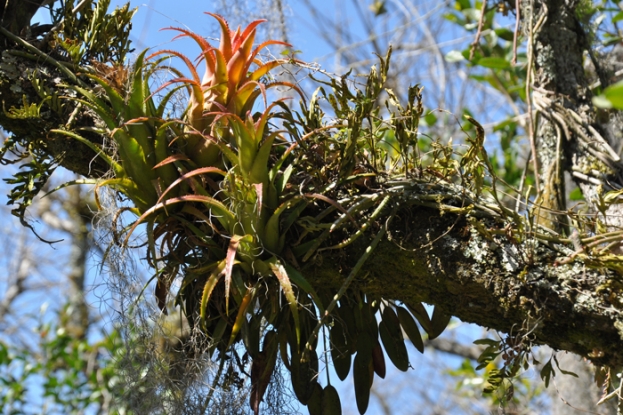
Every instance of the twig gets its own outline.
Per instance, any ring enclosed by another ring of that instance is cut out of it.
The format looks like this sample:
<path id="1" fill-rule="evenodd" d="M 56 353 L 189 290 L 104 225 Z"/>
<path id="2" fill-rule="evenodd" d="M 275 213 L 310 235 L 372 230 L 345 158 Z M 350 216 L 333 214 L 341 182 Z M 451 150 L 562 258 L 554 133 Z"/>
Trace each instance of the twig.
<path id="1" fill-rule="evenodd" d="M 512 65 L 516 65 L 517 61 L 517 45 L 519 29 L 519 25 L 521 16 L 520 6 L 521 8 L 521 0 L 516 0 L 515 4 L 516 12 L 516 18 L 514 35 L 513 40 L 513 57 L 511 63 Z"/>
<path id="2" fill-rule="evenodd" d="M 481 15 L 479 20 L 478 27 L 475 40 L 474 41 L 471 45 L 470 54 L 470 61 L 473 59 L 475 51 L 476 48 L 479 43 L 482 32 L 482 30 L 484 23 L 485 15 L 487 0 L 483 0 L 481 10 Z"/>
<path id="3" fill-rule="evenodd" d="M 200 412 L 201 414 L 205 414 L 208 408 L 209 404 L 216 389 L 224 366 L 225 360 L 224 356 L 221 356 L 218 370 L 215 376 L 213 383 L 210 388 L 210 390 L 205 400 L 202 408 Z"/>

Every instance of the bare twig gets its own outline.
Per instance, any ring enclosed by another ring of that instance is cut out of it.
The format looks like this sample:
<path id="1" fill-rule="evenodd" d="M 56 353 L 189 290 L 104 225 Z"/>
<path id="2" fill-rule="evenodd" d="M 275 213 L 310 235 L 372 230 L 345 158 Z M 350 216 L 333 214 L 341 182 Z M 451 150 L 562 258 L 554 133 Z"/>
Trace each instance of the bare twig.
<path id="1" fill-rule="evenodd" d="M 477 30 L 476 36 L 474 41 L 471 45 L 470 54 L 470 58 L 469 56 L 470 61 L 473 59 L 476 48 L 478 46 L 482 32 L 482 29 L 484 24 L 487 1 L 488 0 L 483 0 L 482 4 L 480 17 Z"/>

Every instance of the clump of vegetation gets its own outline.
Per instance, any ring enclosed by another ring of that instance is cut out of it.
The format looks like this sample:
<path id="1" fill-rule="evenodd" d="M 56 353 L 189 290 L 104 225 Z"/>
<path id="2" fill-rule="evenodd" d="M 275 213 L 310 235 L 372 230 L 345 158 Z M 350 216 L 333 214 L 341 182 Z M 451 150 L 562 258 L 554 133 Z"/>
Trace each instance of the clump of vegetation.
<path id="1" fill-rule="evenodd" d="M 122 201 L 112 216 L 110 253 L 130 247 L 137 239 L 137 228 L 144 227 L 146 240 L 139 241 L 153 274 L 155 300 L 163 313 L 176 309 L 182 329 L 172 350 L 158 348 L 150 353 L 172 374 L 177 362 L 169 360 L 171 353 L 184 359 L 205 358 L 218 362 L 207 397 L 197 407 L 208 406 L 217 387 L 242 388 L 239 378 L 250 371 L 248 398 L 251 409 L 256 415 L 281 362 L 290 373 L 295 397 L 313 413 L 340 413 L 340 399 L 328 376 L 324 388 L 318 379 L 321 354 L 330 355 L 336 375 L 343 380 L 352 372 L 358 411 L 366 413 L 373 379 L 386 375 L 386 356 L 399 370 L 406 371 L 410 365 L 403 333 L 423 352 L 422 329 L 431 340 L 442 333 L 452 316 L 436 307 L 430 317 L 422 303 L 403 303 L 369 294 L 356 280 L 365 280 L 365 265 L 404 205 L 430 207 L 471 220 L 484 217 L 491 219 L 491 230 L 473 221 L 473 235 L 492 241 L 498 234 L 520 243 L 539 239 L 555 243 L 570 242 L 563 237 L 547 234 L 534 224 L 534 212 L 526 211 L 524 217 L 498 199 L 496 171 L 484 147 L 484 128 L 469 116 L 465 130 L 466 151 L 459 155 L 450 145 L 420 134 L 420 121 L 424 114 L 421 86 L 411 86 L 403 101 L 386 84 L 392 49 L 373 66 L 362 85 L 347 77 L 312 78 L 318 87 L 309 98 L 293 83 L 275 80 L 275 72 L 289 65 L 306 66 L 294 58 L 265 59 L 262 53 L 271 45 L 290 47 L 274 39 L 254 45 L 258 21 L 233 31 L 223 17 L 210 13 L 222 29 L 218 46 L 183 28 L 169 28 L 200 46 L 198 62 L 174 50 L 140 53 L 130 69 L 118 62 L 129 50 L 126 31 L 96 10 L 76 20 L 67 19 L 64 34 L 56 40 L 73 65 L 66 97 L 41 89 L 43 102 L 9 110 L 13 117 L 37 118 L 42 103 L 72 101 L 96 116 L 98 123 L 85 129 L 69 123 L 49 132 L 90 148 L 111 171 L 102 178 L 73 181 L 60 186 L 91 183 L 102 211 Z M 338 287 L 316 285 L 314 271 L 327 253 L 349 247 L 359 255 L 345 258 Z M 52 167 L 35 158 L 34 167 L 15 182 L 24 184 L 11 198 L 21 202 L 21 215 Z M 517 373 L 528 357 L 529 341 L 521 342 L 506 368 L 490 377 L 491 392 Z M 103 46 L 97 32 L 101 26 L 121 40 L 115 53 L 100 56 L 92 49 Z M 502 342 L 490 341 L 481 363 L 488 364 L 504 351 Z M 99 197 L 103 187 L 114 191 L 118 200 L 111 202 Z M 154 89 L 153 80 L 164 73 L 171 77 Z M 175 103 L 182 96 L 186 104 L 183 111 L 175 111 Z M 618 269 L 619 264 L 598 260 L 598 265 Z M 183 401 L 184 391 L 170 392 L 174 400 Z M 107 138 L 103 144 L 90 139 L 89 133 Z M 275 90 L 288 96 L 288 100 L 273 98 Z M 123 8 L 121 23 L 132 13 Z M 181 62 L 183 70 L 173 67 L 171 61 Z"/>
<path id="2" fill-rule="evenodd" d="M 237 361 L 241 349 L 251 360 L 250 404 L 256 414 L 279 359 L 290 372 L 296 398 L 315 412 L 323 407 L 339 411 L 340 400 L 330 381 L 323 389 L 317 379 L 319 370 L 318 341 L 321 330 L 325 330 L 336 372 L 342 380 L 353 370 L 358 407 L 362 413 L 366 411 L 373 376 L 385 377 L 385 353 L 400 370 L 408 370 L 409 362 L 402 330 L 423 350 L 418 324 L 433 338 L 441 333 L 451 317 L 437 309 L 430 319 L 420 303 L 401 306 L 390 299 L 373 298 L 351 284 L 384 234 L 397 209 L 400 189 L 396 180 L 428 181 L 427 163 L 418 152 L 432 144 L 420 144 L 418 129 L 423 110 L 420 86 L 410 87 L 407 105 L 402 105 L 392 91 L 384 87 L 391 56 L 391 49 L 370 72 L 365 85 L 357 87 L 347 78 L 319 80 L 320 86 L 308 101 L 295 84 L 272 80 L 270 72 L 287 64 L 302 64 L 293 59 L 262 60 L 260 54 L 268 45 L 286 45 L 273 39 L 254 47 L 257 20 L 244 29 L 231 30 L 223 17 L 212 14 L 222 28 L 219 46 L 185 29 L 169 28 L 195 41 L 201 50 L 199 62 L 207 68 L 201 78 L 198 64 L 175 50 L 139 54 L 123 85 L 115 84 L 95 71 L 85 74 L 98 88 L 72 87 L 82 105 L 93 110 L 103 123 L 96 131 L 112 140 L 111 148 L 100 147 L 72 129 L 52 130 L 90 147 L 111 167 L 111 178 L 92 180 L 97 189 L 110 187 L 127 198 L 128 204 L 117 213 L 113 224 L 115 243 L 127 247 L 137 226 L 145 224 L 147 236 L 147 259 L 155 273 L 155 296 L 163 312 L 171 295 L 182 310 L 191 330 L 205 336 L 199 351 L 222 361 Z M 307 270 L 328 250 L 340 249 L 356 243 L 367 247 L 353 265 L 338 292 L 315 289 Z M 465 176 L 476 183 L 473 198 L 481 192 L 482 161 L 480 140 L 464 164 Z M 436 150 L 428 164 L 445 163 L 443 177 L 453 182 L 452 154 Z M 280 99 L 270 101 L 270 89 L 277 88 L 301 102 L 297 111 Z M 181 116 L 169 116 L 172 100 L 182 93 L 187 96 L 188 107 Z M 149 87 L 153 76 L 163 70 L 174 75 L 153 93 Z M 189 76 L 165 63 L 172 58 L 181 60 Z M 122 212 L 131 212 L 138 218 L 121 229 Z M 327 116 L 324 103 L 329 103 L 332 114 Z"/>

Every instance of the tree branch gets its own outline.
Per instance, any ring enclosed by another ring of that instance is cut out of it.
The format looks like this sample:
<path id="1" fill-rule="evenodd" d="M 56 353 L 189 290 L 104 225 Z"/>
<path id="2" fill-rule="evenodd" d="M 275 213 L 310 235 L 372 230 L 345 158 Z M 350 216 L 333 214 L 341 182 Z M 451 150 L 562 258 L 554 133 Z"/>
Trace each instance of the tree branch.
<path id="1" fill-rule="evenodd" d="M 476 230 L 476 226 L 504 227 L 502 222 L 492 223 L 490 219 L 480 219 L 478 224 L 472 225 L 464 218 L 426 208 L 411 206 L 398 212 L 399 220 L 394 220 L 390 240 L 381 242 L 365 267 L 367 274 L 365 279 L 356 281 L 357 286 L 369 294 L 410 303 L 423 302 L 433 304 L 464 321 L 507 333 L 532 332 L 534 344 L 547 344 L 556 349 L 567 350 L 588 358 L 597 364 L 619 366 L 623 364 L 623 355 L 620 346 L 623 323 L 621 304 L 614 286 L 620 277 L 617 273 L 604 269 L 593 269 L 579 259 L 564 265 L 557 265 L 572 252 L 560 244 L 551 246 L 531 238 L 519 243 L 510 235 L 491 235 L 485 238 Z M 349 270 L 335 264 L 355 261 L 365 247 L 363 241 L 359 246 L 336 252 L 315 259 L 318 263 L 307 267 L 305 275 L 317 286 L 337 288 Z"/>

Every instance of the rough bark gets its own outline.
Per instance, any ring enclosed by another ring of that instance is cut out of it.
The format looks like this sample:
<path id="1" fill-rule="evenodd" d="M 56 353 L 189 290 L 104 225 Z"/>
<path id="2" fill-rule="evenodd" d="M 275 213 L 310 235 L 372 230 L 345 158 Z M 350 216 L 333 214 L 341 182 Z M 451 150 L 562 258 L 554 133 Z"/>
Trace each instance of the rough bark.
<path id="1" fill-rule="evenodd" d="M 49 0 L 6 0 L 1 2 L 0 3 L 0 24 L 13 33 L 19 33 L 28 27 L 32 18 L 39 8 L 46 3 L 49 3 Z"/>
<path id="2" fill-rule="evenodd" d="M 90 148 L 64 136 L 50 133 L 50 129 L 55 129 L 70 123 L 84 127 L 92 127 L 95 123 L 93 114 L 84 109 L 76 108 L 75 102 L 69 98 L 76 95 L 63 86 L 74 83 L 62 71 L 39 56 L 31 54 L 22 47 L 13 44 L 5 49 L 0 50 L 0 95 L 3 107 L 0 113 L 0 124 L 4 130 L 9 131 L 16 141 L 42 145 L 50 156 L 58 160 L 63 167 L 86 177 L 98 177 L 109 169 Z M 39 104 L 41 99 L 33 85 L 34 78 L 51 92 L 59 97 L 61 106 L 53 109 L 48 103 L 40 105 L 37 117 L 20 117 L 12 114 L 10 109 L 20 109 L 32 104 Z M 100 145 L 103 141 L 103 137 L 86 132 L 86 137 Z M 43 57 L 48 56 L 42 53 Z"/>
<path id="3" fill-rule="evenodd" d="M 534 65 L 533 98 L 538 115 L 537 145 L 543 150 L 539 154 L 545 167 L 561 163 L 573 177 L 588 202 L 592 204 L 594 212 L 599 199 L 605 191 L 622 188 L 622 184 L 620 151 L 623 135 L 623 121 L 620 111 L 597 111 L 592 104 L 593 93 L 589 84 L 598 80 L 603 87 L 610 85 L 614 80 L 606 62 L 591 49 L 588 30 L 580 21 L 578 1 L 556 1 L 535 2 L 533 11 L 530 7 L 531 2 L 523 2 L 524 27 L 527 37 L 532 40 Z M 562 179 L 558 173 L 543 175 L 544 201 L 561 199 Z M 602 219 L 611 226 L 621 228 L 621 204 L 612 204 Z M 589 65 L 593 67 L 594 79 L 590 80 L 586 70 Z"/>
<path id="4" fill-rule="evenodd" d="M 562 253 L 533 239 L 517 244 L 508 236 L 484 237 L 462 218 L 419 206 L 412 206 L 401 211 L 393 222 L 392 240 L 382 241 L 365 266 L 365 277 L 356 282 L 370 294 L 411 303 L 421 301 L 439 306 L 462 320 L 504 332 L 531 331 L 534 344 L 546 344 L 556 349 L 567 350 L 589 358 L 595 363 L 616 366 L 623 364 L 623 355 L 620 350 L 623 322 L 616 293 L 609 287 L 621 277 L 612 271 L 601 269 L 592 269 L 578 261 L 563 265 L 557 265 L 572 251 L 562 247 Z M 364 242 L 357 248 L 334 252 L 317 259 L 321 263 L 310 266 L 305 273 L 317 286 L 338 288 L 345 277 L 345 271 L 336 268 L 335 264 L 354 264 L 366 247 Z"/>
<path id="5" fill-rule="evenodd" d="M 426 302 L 438 306 L 464 321 L 510 333 L 524 333 L 524 341 L 570 351 L 589 358 L 595 363 L 617 367 L 623 366 L 623 350 L 619 347 L 623 333 L 622 303 L 619 292 L 621 276 L 612 270 L 592 267 L 578 257 L 571 259 L 572 250 L 561 245 L 547 244 L 530 236 L 518 237 L 507 220 L 498 215 L 487 214 L 466 216 L 421 200 L 422 195 L 430 195 L 430 185 L 414 183 L 394 198 L 394 205 L 402 204 L 390 226 L 389 237 L 380 243 L 355 283 L 369 294 L 406 302 Z M 581 28 L 572 16 L 574 4 L 557 0 L 540 3 L 547 6 L 547 20 L 535 38 L 535 60 L 539 77 L 536 82 L 564 107 L 573 109 L 585 122 L 580 124 L 590 134 L 589 123 L 598 126 L 590 106 L 590 93 L 581 74 L 582 51 L 585 46 Z M 96 122 L 87 111 L 77 110 L 68 101 L 65 107 L 54 109 L 43 105 L 38 118 L 17 119 L 0 112 L 0 125 L 25 142 L 39 142 L 68 169 L 89 177 L 97 177 L 104 171 L 92 151 L 67 139 L 48 134 L 50 130 L 71 121 L 74 125 L 91 126 Z M 32 81 L 33 76 L 60 95 L 68 93 L 61 85 L 67 76 L 43 57 L 9 42 L 10 46 L 3 50 L 0 71 L 0 93 L 6 109 L 22 107 L 24 102 L 40 102 Z M 369 241 L 361 241 L 341 250 L 324 251 L 304 267 L 305 276 L 316 286 L 340 288 L 349 270 L 361 256 Z M 577 166 L 597 158 L 577 135 L 569 133 L 564 136 L 569 142 L 567 157 Z M 461 194 L 452 186 L 438 184 L 438 194 Z M 554 125 L 539 137 L 542 141 L 556 139 Z M 615 177 L 613 160 L 607 159 L 603 163 L 610 177 Z M 459 208 L 466 205 L 457 197 L 445 203 Z M 597 191 L 595 185 L 583 183 L 588 196 Z M 101 143 L 104 139 L 95 135 L 90 139 Z M 616 129 L 599 127 L 603 133 Z M 528 9 L 523 15 L 530 16 L 532 12 Z"/>

